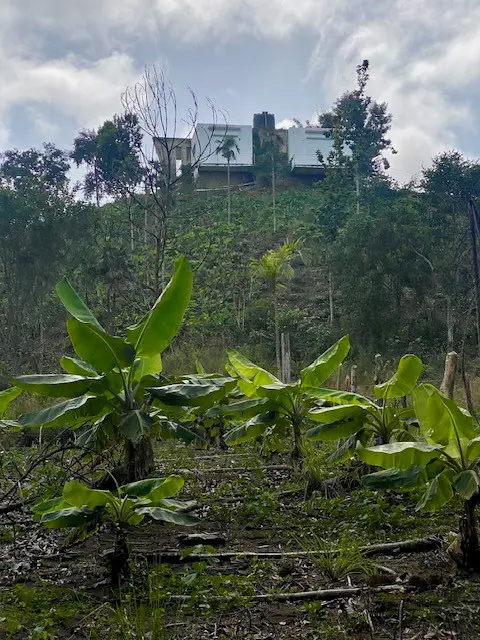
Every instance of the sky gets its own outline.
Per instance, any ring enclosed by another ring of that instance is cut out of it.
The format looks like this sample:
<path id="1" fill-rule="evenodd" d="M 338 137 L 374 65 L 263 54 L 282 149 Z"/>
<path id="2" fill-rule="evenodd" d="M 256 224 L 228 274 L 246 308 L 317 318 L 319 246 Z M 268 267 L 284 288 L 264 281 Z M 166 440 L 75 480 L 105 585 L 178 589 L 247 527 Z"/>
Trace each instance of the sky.
<path id="1" fill-rule="evenodd" d="M 210 98 L 232 124 L 251 124 L 254 112 L 269 111 L 275 114 L 277 123 L 296 117 L 304 120 L 330 107 L 337 97 L 355 85 L 355 68 L 364 58 L 370 61 L 371 78 L 367 90 L 376 100 L 387 102 L 393 118 L 391 137 L 398 154 L 391 158 L 392 176 L 404 182 L 430 164 L 433 155 L 454 148 L 475 159 L 480 155 L 480 47 L 480 0 L 0 0 L 0 149 L 36 147 L 48 140 L 69 149 L 79 130 L 96 127 L 122 109 L 120 95 L 138 81 L 146 64 L 161 67 L 176 89 L 180 113 L 190 107 L 188 85 L 200 99 L 200 121 L 210 118 L 205 99 Z"/>

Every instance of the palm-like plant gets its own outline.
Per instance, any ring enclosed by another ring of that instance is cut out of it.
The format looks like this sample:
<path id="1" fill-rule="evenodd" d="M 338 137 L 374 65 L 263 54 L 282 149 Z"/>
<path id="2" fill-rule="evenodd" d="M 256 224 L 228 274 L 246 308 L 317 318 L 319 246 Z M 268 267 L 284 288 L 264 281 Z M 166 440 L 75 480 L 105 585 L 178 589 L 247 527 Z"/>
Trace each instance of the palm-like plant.
<path id="1" fill-rule="evenodd" d="M 282 137 L 277 132 L 262 128 L 259 133 L 261 147 L 265 150 L 269 158 L 271 166 L 271 177 L 272 199 L 273 223 L 273 231 L 276 232 L 276 157 L 277 157 L 282 145 Z"/>
<path id="2" fill-rule="evenodd" d="M 282 282 L 289 281 L 293 278 L 294 273 L 291 263 L 294 256 L 298 251 L 299 241 L 287 241 L 283 245 L 276 250 L 270 250 L 263 254 L 260 259 L 251 261 L 251 267 L 254 274 L 266 281 L 271 291 L 273 302 L 273 311 L 275 331 L 275 345 L 277 372 L 281 374 L 280 331 L 278 313 L 278 291 L 285 286 Z"/>
<path id="3" fill-rule="evenodd" d="M 235 139 L 228 135 L 217 149 L 216 154 L 220 153 L 227 160 L 227 197 L 228 207 L 227 220 L 230 225 L 231 218 L 231 191 L 230 168 L 231 162 L 236 160 L 236 153 L 240 153 L 240 149 Z"/>

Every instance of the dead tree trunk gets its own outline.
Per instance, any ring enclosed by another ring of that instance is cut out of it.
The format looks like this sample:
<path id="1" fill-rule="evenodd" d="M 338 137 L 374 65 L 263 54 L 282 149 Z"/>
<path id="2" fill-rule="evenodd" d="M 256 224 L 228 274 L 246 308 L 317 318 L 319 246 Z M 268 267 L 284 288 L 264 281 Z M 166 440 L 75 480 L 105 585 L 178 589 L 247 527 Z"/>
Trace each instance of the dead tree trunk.
<path id="1" fill-rule="evenodd" d="M 454 396 L 455 379 L 457 367 L 458 359 L 458 354 L 454 351 L 452 351 L 447 354 L 445 362 L 445 367 L 443 380 L 440 389 L 441 392 L 445 395 L 452 401 Z"/>

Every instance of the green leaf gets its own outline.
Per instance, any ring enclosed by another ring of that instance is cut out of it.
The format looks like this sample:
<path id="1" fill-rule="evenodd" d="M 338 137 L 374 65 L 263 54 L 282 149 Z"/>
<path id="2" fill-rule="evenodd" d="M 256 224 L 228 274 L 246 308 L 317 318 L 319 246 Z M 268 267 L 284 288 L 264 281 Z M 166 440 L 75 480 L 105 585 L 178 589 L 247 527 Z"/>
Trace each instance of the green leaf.
<path id="1" fill-rule="evenodd" d="M 63 374 L 45 374 L 43 375 L 30 375 L 20 376 L 14 380 L 16 385 L 24 390 L 44 396 L 57 398 L 61 397 L 68 398 L 74 398 L 78 396 L 83 395 L 91 388 L 93 381 L 100 380 L 100 375 L 93 378 L 86 378 L 82 376 Z"/>
<path id="2" fill-rule="evenodd" d="M 0 416 L 3 416 L 9 406 L 22 392 L 20 388 L 15 387 L 11 387 L 1 392 L 0 393 Z"/>
<path id="3" fill-rule="evenodd" d="M 247 380 L 252 382 L 255 386 L 266 385 L 274 383 L 282 384 L 280 380 L 264 369 L 256 365 L 247 358 L 235 350 L 229 349 L 228 348 L 227 353 L 230 363 L 237 375 Z"/>
<path id="4" fill-rule="evenodd" d="M 90 364 L 98 371 L 104 373 L 110 372 L 115 366 L 122 368 L 130 366 L 133 362 L 135 357 L 135 353 L 132 347 L 122 339 L 118 337 L 111 336 L 102 330 L 93 325 L 83 323 L 74 318 L 70 318 L 67 323 L 67 329 L 75 352 L 84 360 Z"/>
<path id="5" fill-rule="evenodd" d="M 421 360 L 416 356 L 411 354 L 407 354 L 400 359 L 396 372 L 387 382 L 374 386 L 374 391 L 377 398 L 391 399 L 398 398 L 408 395 L 412 392 L 423 370 L 423 365 Z"/>
<path id="6" fill-rule="evenodd" d="M 200 381 L 196 383 L 181 383 L 146 389 L 151 395 L 162 402 L 163 404 L 177 406 L 210 407 L 224 398 L 229 391 L 235 387 L 236 381 L 231 378 L 219 378 Z"/>
<path id="7" fill-rule="evenodd" d="M 34 514 L 34 519 L 38 521 L 43 514 L 53 511 L 57 511 L 63 508 L 69 508 L 69 505 L 65 501 L 63 497 L 58 497 L 43 501 L 37 504 L 32 507 L 32 511 Z"/>
<path id="8" fill-rule="evenodd" d="M 480 480 L 478 474 L 473 470 L 466 470 L 458 474 L 454 479 L 454 483 L 455 489 L 464 500 L 469 500 L 479 491 Z"/>
<path id="9" fill-rule="evenodd" d="M 197 517 L 178 511 L 173 511 L 159 507 L 143 507 L 136 510 L 136 513 L 148 516 L 155 520 L 158 520 L 184 526 L 192 526 L 197 524 L 201 521 Z"/>
<path id="10" fill-rule="evenodd" d="M 419 442 L 398 442 L 366 448 L 359 445 L 357 448 L 358 455 L 361 460 L 369 465 L 387 468 L 397 468 L 402 470 L 406 470 L 414 466 L 425 466 L 429 461 L 439 457 L 442 448 Z"/>
<path id="11" fill-rule="evenodd" d="M 256 438 L 264 434 L 269 427 L 275 423 L 276 414 L 272 412 L 265 414 L 261 414 L 253 418 L 243 425 L 235 427 L 226 433 L 224 439 L 227 444 L 239 444 Z"/>
<path id="12" fill-rule="evenodd" d="M 66 373 L 88 377 L 93 377 L 98 375 L 94 368 L 90 366 L 87 362 L 71 357 L 63 356 L 60 361 L 60 364 Z"/>
<path id="13" fill-rule="evenodd" d="M 87 449 L 92 449 L 98 451 L 102 451 L 106 449 L 108 445 L 115 441 L 116 431 L 114 427 L 115 417 L 112 413 L 108 413 L 96 420 L 94 424 L 75 433 L 75 442 L 76 446 Z"/>
<path id="14" fill-rule="evenodd" d="M 364 439 L 368 439 L 365 435 L 365 429 L 361 429 L 354 433 L 349 437 L 341 444 L 338 447 L 328 458 L 329 461 L 343 461 L 351 458 L 355 451 L 358 443 Z"/>
<path id="15" fill-rule="evenodd" d="M 96 418 L 99 412 L 105 405 L 105 399 L 103 398 L 91 395 L 84 395 L 60 403 L 35 412 L 32 412 L 22 415 L 19 421 L 22 426 L 46 425 L 55 426 L 75 421 L 80 417 L 91 416 Z"/>
<path id="16" fill-rule="evenodd" d="M 64 528 L 77 527 L 85 524 L 93 519 L 97 515 L 95 511 L 86 507 L 80 508 L 71 507 L 45 513 L 41 517 L 40 522 L 44 524 L 49 528 Z"/>
<path id="17" fill-rule="evenodd" d="M 73 480 L 66 483 L 63 490 L 63 498 L 71 506 L 79 508 L 86 507 L 92 509 L 105 506 L 113 500 L 114 496 L 108 491 L 98 490 L 89 488 L 77 480 Z"/>
<path id="18" fill-rule="evenodd" d="M 368 398 L 359 394 L 337 390 L 322 388 L 309 388 L 304 391 L 309 397 L 316 398 L 337 405 L 353 404 L 366 407 L 369 406 L 376 407 L 375 403 Z"/>
<path id="19" fill-rule="evenodd" d="M 316 422 L 328 424 L 352 419 L 359 420 L 366 417 L 367 412 L 365 407 L 354 404 L 352 405 L 342 405 L 331 407 L 322 408 L 310 411 L 307 415 L 308 418 Z"/>
<path id="20" fill-rule="evenodd" d="M 461 411 L 454 401 L 446 399 L 434 386 L 427 384 L 421 384 L 414 390 L 414 408 L 422 433 L 427 441 L 445 446 L 452 444 L 456 445 L 456 455 L 460 456 L 458 449 L 458 440 L 471 440 L 478 436 L 473 417 Z"/>
<path id="21" fill-rule="evenodd" d="M 69 313 L 80 322 L 95 325 L 99 330 L 103 331 L 103 330 L 99 322 L 85 304 L 76 291 L 69 282 L 65 276 L 56 286 L 56 292 L 62 303 Z"/>
<path id="22" fill-rule="evenodd" d="M 409 469 L 404 470 L 393 468 L 386 469 L 364 476 L 362 480 L 363 484 L 368 488 L 383 489 L 390 489 L 417 486 L 425 482 L 424 473 L 424 469 L 419 466 L 414 466 Z"/>
<path id="23" fill-rule="evenodd" d="M 245 418 L 250 418 L 261 413 L 265 413 L 265 409 L 270 405 L 269 399 L 265 397 L 261 398 L 250 398 L 235 402 L 232 403 L 222 408 L 222 412 L 226 415 L 231 416 L 238 414 Z"/>
<path id="24" fill-rule="evenodd" d="M 133 497 L 149 499 L 153 502 L 174 496 L 181 490 L 184 485 L 184 480 L 181 476 L 175 475 L 171 475 L 166 478 L 157 478 L 144 480 L 124 485 L 119 488 L 120 492 Z"/>
<path id="25" fill-rule="evenodd" d="M 147 414 L 139 410 L 132 410 L 132 411 L 124 415 L 119 422 L 119 432 L 131 441 L 138 441 L 142 436 L 150 434 L 152 423 L 152 418 Z"/>
<path id="26" fill-rule="evenodd" d="M 196 358 L 195 365 L 197 374 L 205 374 L 207 373 L 201 362 L 197 359 Z"/>
<path id="27" fill-rule="evenodd" d="M 466 451 L 467 459 L 471 461 L 474 461 L 480 457 L 480 436 L 477 436 L 470 441 L 467 447 Z"/>
<path id="28" fill-rule="evenodd" d="M 321 355 L 311 364 L 301 371 L 302 388 L 311 387 L 317 387 L 322 384 L 336 371 L 347 355 L 350 349 L 349 336 L 345 336 L 336 343 Z"/>
<path id="29" fill-rule="evenodd" d="M 128 342 L 134 346 L 137 357 L 149 357 L 163 352 L 169 345 L 179 330 L 187 307 L 191 297 L 193 282 L 193 276 L 188 261 L 184 257 L 177 259 L 174 275 L 143 322 L 128 330 Z"/>
<path id="30" fill-rule="evenodd" d="M 160 354 L 156 354 L 149 357 L 137 358 L 134 363 L 134 373 L 133 378 L 134 382 L 140 381 L 146 376 L 158 376 L 162 372 L 163 366 L 161 356 Z"/>
<path id="31" fill-rule="evenodd" d="M 433 479 L 429 487 L 416 506 L 416 510 L 436 511 L 442 507 L 453 497 L 454 493 L 452 486 L 452 473 L 451 469 L 445 469 Z"/>
<path id="32" fill-rule="evenodd" d="M 324 424 L 314 427 L 308 430 L 305 435 L 307 439 L 315 441 L 329 441 L 348 438 L 358 432 L 361 428 L 363 423 L 363 419 L 353 418 L 352 419 L 343 421 Z"/>

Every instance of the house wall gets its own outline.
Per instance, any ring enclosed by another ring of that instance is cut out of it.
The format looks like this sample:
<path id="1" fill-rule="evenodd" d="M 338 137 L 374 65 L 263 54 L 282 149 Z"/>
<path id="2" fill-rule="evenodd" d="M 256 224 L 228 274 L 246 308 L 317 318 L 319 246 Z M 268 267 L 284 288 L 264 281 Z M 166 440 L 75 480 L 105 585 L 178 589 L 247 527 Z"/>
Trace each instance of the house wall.
<path id="1" fill-rule="evenodd" d="M 228 161 L 220 153 L 215 153 L 226 137 L 230 137 L 234 139 L 240 150 L 239 152 L 234 150 L 236 158 L 231 161 L 231 165 L 241 165 L 250 167 L 253 163 L 253 146 L 252 127 L 247 125 L 198 124 L 196 128 L 192 141 L 192 157 L 194 162 L 198 161 L 200 155 L 200 165 L 203 166 L 207 165 L 226 166 Z"/>
<path id="2" fill-rule="evenodd" d="M 319 164 L 317 156 L 317 151 L 321 152 L 325 159 L 333 148 L 333 139 L 326 137 L 327 130 L 316 128 L 307 128 L 293 127 L 288 130 L 288 157 L 292 164 L 292 168 L 314 166 Z"/>

